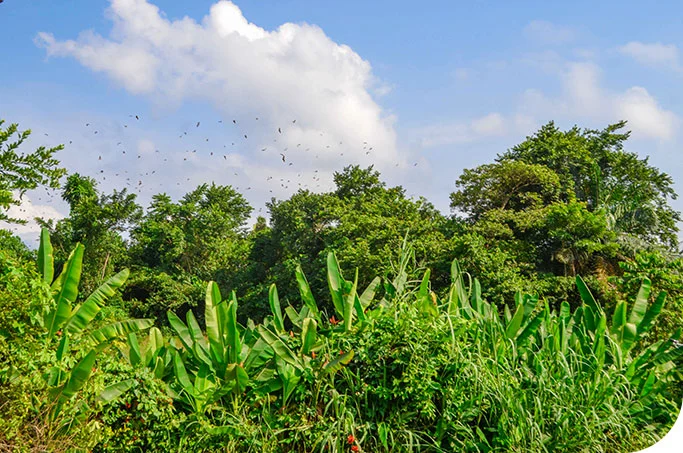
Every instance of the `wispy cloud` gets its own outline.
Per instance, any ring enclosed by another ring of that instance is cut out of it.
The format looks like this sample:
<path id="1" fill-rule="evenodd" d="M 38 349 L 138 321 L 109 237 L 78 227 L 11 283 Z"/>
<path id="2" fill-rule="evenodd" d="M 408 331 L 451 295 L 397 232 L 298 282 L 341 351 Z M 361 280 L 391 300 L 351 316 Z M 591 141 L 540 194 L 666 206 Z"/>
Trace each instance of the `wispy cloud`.
<path id="1" fill-rule="evenodd" d="M 681 63 L 678 47 L 672 44 L 652 43 L 649 44 L 636 41 L 632 41 L 618 48 L 619 52 L 624 55 L 629 56 L 639 63 L 651 67 L 662 67 L 679 72 L 683 72 L 683 66 Z"/>

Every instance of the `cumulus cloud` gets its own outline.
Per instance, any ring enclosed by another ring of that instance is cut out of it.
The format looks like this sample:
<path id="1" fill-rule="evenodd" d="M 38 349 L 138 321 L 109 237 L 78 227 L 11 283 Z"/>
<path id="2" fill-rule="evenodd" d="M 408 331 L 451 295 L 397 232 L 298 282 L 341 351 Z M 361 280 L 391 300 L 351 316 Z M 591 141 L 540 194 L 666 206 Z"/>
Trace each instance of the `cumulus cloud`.
<path id="1" fill-rule="evenodd" d="M 556 97 L 550 97 L 538 90 L 530 89 L 523 94 L 520 111 L 536 117 L 555 118 L 559 115 L 577 122 L 581 119 L 586 119 L 603 122 L 612 122 L 622 120 L 628 120 L 628 127 L 633 133 L 635 138 L 645 138 L 667 140 L 674 138 L 680 120 L 675 113 L 662 107 L 644 87 L 634 86 L 622 92 L 614 92 L 601 85 L 602 70 L 597 64 L 590 62 L 565 62 L 557 74 L 561 82 L 562 94 Z"/>
<path id="2" fill-rule="evenodd" d="M 373 76 L 371 65 L 348 46 L 334 42 L 317 25 L 285 23 L 273 30 L 267 30 L 247 20 L 235 3 L 222 0 L 211 6 L 209 13 L 199 22 L 189 18 L 170 20 L 154 5 L 145 0 L 112 0 L 107 14 L 113 23 L 113 29 L 107 38 L 89 31 L 83 32 L 75 39 L 60 40 L 48 32 L 38 33 L 36 43 L 45 48 L 48 56 L 73 58 L 89 69 L 102 73 L 131 93 L 146 96 L 157 105 L 174 108 L 186 100 L 202 100 L 210 102 L 228 118 L 246 119 L 258 116 L 265 130 L 272 131 L 286 124 L 288 128 L 279 143 L 290 148 L 301 142 L 325 150 L 325 144 L 342 142 L 346 162 L 351 158 L 366 159 L 361 143 L 373 143 L 373 162 L 381 168 L 399 160 L 393 117 L 385 114 L 372 95 L 381 96 L 389 91 L 390 85 L 381 83 Z M 317 164 L 337 166 L 339 161 L 323 151 Z M 266 142 L 265 133 L 259 140 Z"/>
<path id="3" fill-rule="evenodd" d="M 533 20 L 524 28 L 523 33 L 527 38 L 540 44 L 551 45 L 567 43 L 573 41 L 576 37 L 576 31 L 570 27 L 555 24 L 551 22 L 543 20 Z"/>
<path id="4" fill-rule="evenodd" d="M 679 122 L 678 118 L 673 112 L 662 109 L 648 92 L 645 88 L 636 86 L 629 89 L 624 93 L 619 95 L 615 98 L 615 111 L 621 117 L 628 119 L 630 127 L 641 134 L 647 137 L 669 140 L 673 138 Z"/>
<path id="5" fill-rule="evenodd" d="M 678 48 L 673 44 L 666 45 L 658 42 L 649 44 L 635 41 L 632 41 L 623 46 L 619 47 L 619 52 L 634 59 L 639 63 L 648 66 L 654 66 L 665 67 L 677 71 L 683 71 L 683 66 L 681 65 Z"/>

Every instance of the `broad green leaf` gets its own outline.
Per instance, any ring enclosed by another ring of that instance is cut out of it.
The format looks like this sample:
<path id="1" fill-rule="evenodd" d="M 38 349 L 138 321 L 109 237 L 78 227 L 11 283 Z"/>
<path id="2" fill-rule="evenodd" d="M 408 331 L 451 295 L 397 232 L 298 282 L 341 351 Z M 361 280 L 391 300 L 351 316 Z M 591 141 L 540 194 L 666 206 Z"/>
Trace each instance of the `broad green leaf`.
<path id="1" fill-rule="evenodd" d="M 648 311 L 645 314 L 638 328 L 639 333 L 643 333 L 647 331 L 651 328 L 653 322 L 657 317 L 660 313 L 665 303 L 667 294 L 662 291 L 658 295 L 655 301 Z"/>
<path id="2" fill-rule="evenodd" d="M 40 244 L 38 252 L 38 259 L 37 263 L 39 272 L 42 277 L 43 282 L 51 285 L 54 278 L 54 267 L 53 248 L 51 244 L 49 232 L 47 228 L 42 228 L 41 231 Z"/>
<path id="3" fill-rule="evenodd" d="M 638 334 L 636 325 L 632 323 L 626 323 L 623 327 L 622 342 L 622 346 L 625 352 L 627 352 L 635 342 L 637 339 Z"/>
<path id="4" fill-rule="evenodd" d="M 71 253 L 68 260 L 65 264 L 62 272 L 52 288 L 57 292 L 53 295 L 56 305 L 55 309 L 48 315 L 46 325 L 48 328 L 48 338 L 51 338 L 62 326 L 67 320 L 71 313 L 71 307 L 78 294 L 78 286 L 81 276 L 84 247 L 80 242 Z"/>
<path id="5" fill-rule="evenodd" d="M 149 331 L 148 338 L 148 343 L 147 348 L 145 352 L 145 365 L 149 366 L 153 365 L 153 359 L 158 356 L 161 352 L 162 348 L 165 346 L 163 336 L 160 330 L 156 327 L 152 327 Z"/>
<path id="6" fill-rule="evenodd" d="M 285 362 L 276 359 L 276 366 L 279 378 L 282 383 L 283 395 L 283 400 L 282 404 L 286 405 L 288 399 L 296 388 L 297 385 L 300 380 L 300 375 L 296 373 L 296 369 Z"/>
<path id="7" fill-rule="evenodd" d="M 624 301 L 620 301 L 615 308 L 612 319 L 612 323 L 611 332 L 614 335 L 619 335 L 619 339 L 621 340 L 622 336 L 621 332 L 623 327 L 626 323 L 626 305 Z"/>
<path id="8" fill-rule="evenodd" d="M 128 390 L 134 385 L 135 381 L 134 379 L 128 379 L 108 386 L 102 391 L 98 397 L 98 400 L 103 403 L 109 403 L 120 397 L 124 393 Z"/>
<path id="9" fill-rule="evenodd" d="M 235 292 L 233 290 L 231 294 L 231 299 L 228 305 L 227 332 L 227 340 L 230 351 L 230 359 L 231 363 L 240 363 L 241 361 L 240 355 L 242 347 L 241 346 L 241 339 L 239 331 L 237 327 L 237 317 L 236 313 L 237 307 L 237 300 Z"/>
<path id="10" fill-rule="evenodd" d="M 273 349 L 260 337 L 251 348 L 246 358 L 244 365 L 245 369 L 250 370 L 254 370 L 259 369 L 274 356 Z"/>
<path id="11" fill-rule="evenodd" d="M 294 325 L 298 327 L 300 327 L 299 321 L 300 317 L 299 313 L 290 305 L 285 308 L 285 312 L 292 323 Z"/>
<path id="12" fill-rule="evenodd" d="M 646 396 L 653 390 L 655 382 L 656 377 L 655 372 L 655 370 L 651 370 L 646 381 L 644 383 L 640 393 L 640 397 L 642 398 Z"/>
<path id="13" fill-rule="evenodd" d="M 131 319 L 113 323 L 103 327 L 93 332 L 89 336 L 90 340 L 98 345 L 110 340 L 128 335 L 130 333 L 138 332 L 154 325 L 154 319 Z"/>
<path id="14" fill-rule="evenodd" d="M 589 289 L 582 278 L 578 274 L 576 277 L 576 284 L 581 298 L 584 303 L 593 309 L 596 314 L 602 311 Z"/>
<path id="15" fill-rule="evenodd" d="M 633 307 L 628 322 L 634 324 L 637 328 L 642 321 L 646 313 L 648 305 L 648 301 L 651 290 L 651 281 L 647 278 L 644 277 L 640 287 Z"/>
<path id="16" fill-rule="evenodd" d="M 172 311 L 168 311 L 167 316 L 170 325 L 177 334 L 181 342 L 186 350 L 191 351 L 193 350 L 194 341 L 192 337 L 188 328 L 182 320 L 176 315 Z"/>
<path id="17" fill-rule="evenodd" d="M 208 365 L 204 363 L 200 364 L 193 383 L 193 394 L 196 399 L 207 400 L 209 399 L 209 395 L 216 386 L 214 377 Z"/>
<path id="18" fill-rule="evenodd" d="M 128 343 L 129 347 L 129 361 L 132 366 L 136 366 L 140 364 L 142 360 L 142 356 L 138 341 L 137 342 L 137 337 L 135 333 L 130 333 L 127 338 Z"/>
<path id="19" fill-rule="evenodd" d="M 524 344 L 527 339 L 534 335 L 542 323 L 544 319 L 545 313 L 540 311 L 534 318 L 529 321 L 516 340 L 517 345 L 520 346 Z"/>
<path id="20" fill-rule="evenodd" d="M 506 334 L 507 338 L 512 339 L 516 336 L 521 326 L 523 320 L 524 312 L 524 308 L 523 304 L 518 304 L 514 315 L 511 320 L 506 329 Z"/>
<path id="21" fill-rule="evenodd" d="M 190 380 L 186 370 L 182 359 L 179 353 L 175 351 L 173 359 L 173 362 L 175 374 L 178 381 L 184 390 L 190 395 L 194 395 L 194 388 Z"/>
<path id="22" fill-rule="evenodd" d="M 352 350 L 345 353 L 339 355 L 332 360 L 323 367 L 323 370 L 328 373 L 333 374 L 339 371 L 343 366 L 348 364 L 352 359 L 354 355 L 354 351 Z"/>
<path id="23" fill-rule="evenodd" d="M 69 319 L 65 327 L 68 332 L 80 332 L 90 323 L 105 304 L 107 300 L 115 295 L 117 289 L 123 285 L 129 276 L 129 270 L 125 269 L 110 278 L 92 293 L 78 309 Z"/>
<path id="24" fill-rule="evenodd" d="M 379 277 L 375 277 L 368 286 L 359 298 L 364 311 L 370 305 L 375 296 L 377 290 L 381 284 L 381 280 Z"/>
<path id="25" fill-rule="evenodd" d="M 470 299 L 471 299 L 471 305 L 477 313 L 483 314 L 483 301 L 481 295 L 481 286 L 479 280 L 475 278 L 472 285 L 472 291 Z"/>
<path id="26" fill-rule="evenodd" d="M 81 359 L 71 372 L 69 378 L 63 387 L 60 393 L 60 401 L 64 401 L 74 396 L 78 391 L 82 389 L 91 375 L 97 354 L 96 350 L 91 350 L 86 356 Z"/>
<path id="27" fill-rule="evenodd" d="M 344 295 L 344 328 L 347 333 L 351 330 L 353 319 L 353 306 L 355 301 L 356 295 L 357 286 L 358 278 L 358 269 L 356 268 L 355 276 L 354 281 L 351 287 L 349 294 Z"/>
<path id="28" fill-rule="evenodd" d="M 301 365 L 295 354 L 291 350 L 280 338 L 268 329 L 260 325 L 257 328 L 261 337 L 273 350 L 276 356 L 295 367 L 300 367 Z"/>
<path id="29" fill-rule="evenodd" d="M 193 339 L 193 348 L 192 350 L 197 358 L 212 368 L 213 364 L 209 352 L 209 346 L 192 311 L 188 311 L 186 316 L 187 320 L 187 325 L 189 332 Z"/>
<path id="30" fill-rule="evenodd" d="M 309 354 L 311 350 L 317 339 L 317 323 L 315 319 L 311 318 L 306 318 L 303 322 L 302 332 L 301 336 L 302 342 L 302 346 L 300 352 L 302 354 Z"/>
<path id="31" fill-rule="evenodd" d="M 63 359 L 64 355 L 68 350 L 68 346 L 69 342 L 68 339 L 68 335 L 64 334 L 61 339 L 58 346 L 56 353 L 56 357 L 59 362 Z"/>
<path id="32" fill-rule="evenodd" d="M 312 293 L 310 287 L 304 274 L 300 264 L 298 264 L 295 272 L 300 294 L 303 301 L 305 305 L 313 316 L 316 321 L 320 321 L 320 313 Z"/>
<path id="33" fill-rule="evenodd" d="M 153 370 L 154 376 L 158 379 L 163 379 L 166 369 L 166 365 L 164 360 L 162 357 L 156 356 Z"/>
<path id="34" fill-rule="evenodd" d="M 243 393 L 246 389 L 249 383 L 249 377 L 244 367 L 237 363 L 233 363 L 228 366 L 227 373 L 228 379 L 234 381 L 234 385 L 233 389 L 238 393 Z"/>
<path id="35" fill-rule="evenodd" d="M 417 292 L 417 298 L 428 298 L 429 296 L 429 289 L 430 269 L 426 269 Z"/>
<path id="36" fill-rule="evenodd" d="M 271 284 L 269 291 L 269 302 L 271 310 L 273 314 L 273 320 L 277 334 L 281 334 L 285 332 L 284 327 L 284 322 L 280 304 L 277 289 L 275 284 Z M 298 319 L 298 314 L 296 316 Z"/>
<path id="37" fill-rule="evenodd" d="M 220 292 L 218 286 L 214 281 L 208 282 L 205 300 L 205 318 L 206 330 L 210 346 L 214 356 L 218 361 L 225 362 L 224 358 L 224 350 L 222 328 L 219 318 L 218 305 L 222 302 Z"/>
<path id="38" fill-rule="evenodd" d="M 571 315 L 571 310 L 570 305 L 567 301 L 563 301 L 561 304 L 559 317 L 564 318 L 569 318 Z"/>
<path id="39" fill-rule="evenodd" d="M 342 287 L 344 281 L 335 256 L 333 252 L 329 252 L 327 258 L 327 274 L 328 284 L 333 303 L 337 314 L 343 317 L 344 313 L 343 286 Z"/>

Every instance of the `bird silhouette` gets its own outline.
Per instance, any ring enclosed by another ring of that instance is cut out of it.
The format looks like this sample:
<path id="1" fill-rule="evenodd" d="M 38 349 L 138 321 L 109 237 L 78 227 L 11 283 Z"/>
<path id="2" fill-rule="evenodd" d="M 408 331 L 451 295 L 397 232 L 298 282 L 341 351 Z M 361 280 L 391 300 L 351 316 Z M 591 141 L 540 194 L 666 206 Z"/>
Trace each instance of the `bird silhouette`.
<path id="1" fill-rule="evenodd" d="M 196 125 L 197 129 L 199 127 L 200 123 L 201 122 L 197 122 Z"/>
<path id="2" fill-rule="evenodd" d="M 280 154 L 282 157 L 282 162 L 285 162 L 286 160 L 286 156 L 284 154 L 280 153 Z"/>
<path id="3" fill-rule="evenodd" d="M 135 115 L 136 120 L 139 120 L 139 116 L 137 115 Z"/>
<path id="4" fill-rule="evenodd" d="M 281 135 L 282 132 L 280 127 L 279 126 L 278 131 Z"/>

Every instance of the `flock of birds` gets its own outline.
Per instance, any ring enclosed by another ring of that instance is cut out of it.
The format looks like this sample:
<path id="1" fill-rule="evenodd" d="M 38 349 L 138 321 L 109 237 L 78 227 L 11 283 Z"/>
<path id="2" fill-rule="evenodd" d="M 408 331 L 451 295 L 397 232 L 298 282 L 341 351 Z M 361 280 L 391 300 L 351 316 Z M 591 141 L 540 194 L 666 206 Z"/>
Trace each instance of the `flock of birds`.
<path id="1" fill-rule="evenodd" d="M 249 139 L 250 131 L 260 118 L 255 116 L 254 122 L 243 129 L 244 120 L 233 119 L 223 124 L 223 120 L 217 120 L 218 125 L 232 127 L 228 132 L 230 139 L 218 145 L 208 144 L 214 130 L 211 126 L 199 139 L 196 132 L 204 128 L 201 121 L 192 124 L 177 136 L 181 146 L 169 146 L 168 153 L 158 149 L 134 152 L 124 136 L 116 141 L 116 146 L 106 145 L 102 149 L 110 148 L 107 152 L 97 154 L 95 165 L 95 174 L 91 174 L 99 183 L 119 189 L 126 187 L 128 191 L 147 196 L 160 192 L 168 192 L 170 184 L 181 186 L 181 180 L 169 181 L 167 174 L 178 174 L 177 167 L 166 173 L 164 165 L 191 165 L 197 155 L 210 159 L 217 159 L 223 166 L 232 167 L 233 182 L 229 183 L 238 191 L 251 191 L 254 183 L 259 184 L 253 188 L 271 194 L 290 189 L 307 189 L 314 191 L 321 189 L 321 174 L 325 172 L 314 169 L 316 160 L 322 155 L 328 158 L 334 153 L 341 157 L 351 149 L 342 141 L 326 139 L 324 132 L 319 132 L 321 139 L 317 145 L 307 146 L 302 143 L 291 144 L 291 149 L 283 144 L 292 142 L 287 138 L 288 126 L 282 125 L 271 132 L 272 146 L 262 146 L 265 139 L 262 133 L 254 140 Z M 261 162 L 271 162 L 258 172 L 263 181 L 254 181 L 254 171 L 249 175 L 240 174 L 239 166 L 231 164 L 232 155 L 246 148 L 247 152 L 263 153 L 260 157 Z M 61 194 L 59 190 L 45 188 L 45 195 L 35 197 L 36 204 L 50 203 Z M 375 152 L 373 146 L 367 141 L 354 145 L 362 148 L 362 152 L 356 149 L 352 154 L 370 156 Z M 96 124 L 86 121 L 83 133 L 103 137 L 108 131 L 102 134 Z M 144 124 L 144 119 L 139 114 L 131 114 L 128 119 L 138 126 Z M 239 181 L 241 176 L 250 176 L 250 182 L 242 188 L 234 183 Z M 197 139 L 203 143 L 205 149 L 198 149 L 186 142 L 195 143 Z M 69 153 L 69 146 L 75 143 L 69 139 L 63 153 Z M 292 118 L 290 127 L 297 127 L 297 120 Z M 124 135 L 129 129 L 129 124 L 123 124 Z M 279 162 L 280 170 L 273 166 L 274 161 Z M 19 212 L 26 213 L 26 209 L 20 207 Z M 128 164 L 122 164 L 122 159 L 129 160 Z M 186 177 L 184 183 L 188 183 L 192 178 Z M 219 167 L 217 162 L 212 168 Z M 304 161 L 301 166 L 296 163 Z"/>

